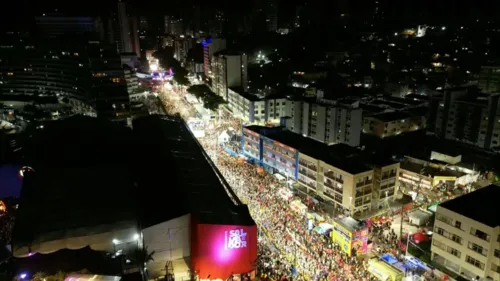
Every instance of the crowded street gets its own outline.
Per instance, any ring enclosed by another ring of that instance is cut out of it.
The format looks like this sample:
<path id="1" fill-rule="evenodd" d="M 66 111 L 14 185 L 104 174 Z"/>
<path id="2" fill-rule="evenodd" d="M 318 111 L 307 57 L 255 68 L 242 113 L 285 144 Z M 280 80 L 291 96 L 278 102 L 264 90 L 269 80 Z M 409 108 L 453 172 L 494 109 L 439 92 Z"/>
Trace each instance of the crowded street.
<path id="1" fill-rule="evenodd" d="M 307 228 L 307 213 L 298 212 L 290 207 L 290 201 L 297 199 L 292 195 L 288 198 L 284 198 L 275 190 L 280 189 L 288 189 L 285 183 L 281 183 L 272 175 L 247 162 L 243 158 L 230 155 L 218 142 L 218 135 L 226 130 L 234 128 L 239 129 L 242 125 L 240 121 L 227 115 L 222 114 L 219 120 L 211 121 L 205 130 L 205 136 L 198 139 L 200 143 L 229 183 L 241 201 L 248 205 L 251 213 L 259 228 L 259 258 L 258 262 L 260 278 L 264 280 L 282 280 L 291 278 L 295 280 L 376 280 L 368 271 L 367 256 L 349 256 L 339 249 L 339 245 L 333 242 L 328 235 L 318 233 Z M 185 90 L 173 89 L 164 89 L 159 95 L 168 114 L 180 114 L 185 120 L 196 116 L 195 112 L 184 99 Z M 382 247 L 378 247 L 379 252 L 396 252 L 397 244 L 393 235 L 385 231 L 378 231 L 372 239 L 381 242 Z M 311 211 L 322 211 L 315 207 L 310 205 Z M 329 220 L 329 215 L 321 214 Z"/>

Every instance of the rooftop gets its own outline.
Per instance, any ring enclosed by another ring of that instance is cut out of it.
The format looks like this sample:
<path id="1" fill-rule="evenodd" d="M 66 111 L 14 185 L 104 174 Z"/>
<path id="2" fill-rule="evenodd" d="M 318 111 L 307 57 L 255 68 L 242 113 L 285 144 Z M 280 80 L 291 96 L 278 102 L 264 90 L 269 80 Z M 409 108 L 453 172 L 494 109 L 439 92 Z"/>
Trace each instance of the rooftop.
<path id="1" fill-rule="evenodd" d="M 444 208 L 476 221 L 493 228 L 500 226 L 500 216 L 498 216 L 498 198 L 500 198 L 500 187 L 496 185 L 491 185 L 440 204 L 438 207 L 438 213 L 440 208 Z"/>
<path id="2" fill-rule="evenodd" d="M 251 225 L 255 224 L 250 215 L 247 207 L 240 204 L 238 199 L 235 204 L 227 194 L 226 189 L 227 185 L 218 171 L 181 118 L 165 116 L 148 116 L 134 121 L 134 132 L 136 136 L 136 145 L 142 148 L 138 161 L 141 165 L 137 168 L 139 172 L 138 184 L 141 191 L 138 197 L 141 197 L 140 216 L 144 227 L 168 220 L 191 213 L 196 213 L 199 223 Z"/>
<path id="3" fill-rule="evenodd" d="M 357 149 L 344 144 L 340 144 L 329 146 L 325 144 L 289 131 L 280 127 L 268 128 L 269 127 L 253 126 L 246 127 L 246 128 L 266 137 L 298 150 L 301 153 L 306 155 L 323 161 L 328 164 L 340 169 L 351 174 L 357 174 L 371 170 L 363 161 L 360 161 L 360 151 Z"/>
<path id="4" fill-rule="evenodd" d="M 245 91 L 244 90 L 242 87 L 231 87 L 230 90 L 231 90 L 238 94 L 244 98 L 250 101 L 257 101 L 261 100 L 258 96 L 254 95 L 251 94 Z"/>
<path id="5" fill-rule="evenodd" d="M 350 217 L 345 217 L 341 218 L 338 218 L 334 220 L 337 222 L 353 233 L 358 231 L 364 228 L 366 228 L 366 225 L 365 225 L 359 221 Z"/>
<path id="6" fill-rule="evenodd" d="M 396 102 L 394 102 L 383 100 L 375 100 L 370 103 L 372 105 L 382 106 L 394 109 L 402 109 L 406 107 L 407 107 L 407 105 Z"/>
<path id="7" fill-rule="evenodd" d="M 240 51 L 230 50 L 225 49 L 215 53 L 214 56 L 239 56 L 244 55 L 244 53 Z"/>
<path id="8" fill-rule="evenodd" d="M 390 96 L 386 96 L 388 97 L 384 97 L 383 100 L 392 102 L 399 103 L 404 105 L 408 105 L 415 106 L 425 104 L 426 101 L 419 100 L 417 99 L 405 98 Z"/>
<path id="9" fill-rule="evenodd" d="M 431 177 L 449 177 L 447 176 L 454 177 L 461 177 L 466 174 L 457 170 L 445 169 L 441 169 L 437 167 L 433 167 L 432 165 L 425 165 L 421 163 L 414 162 L 408 160 L 400 162 L 400 168 L 406 170 Z"/>
<path id="10" fill-rule="evenodd" d="M 370 116 L 375 119 L 380 120 L 384 122 L 388 122 L 401 120 L 406 119 L 411 117 L 413 116 L 408 113 L 399 111 L 396 111 L 392 112 L 387 112 L 379 114 L 374 115 Z"/>
<path id="11" fill-rule="evenodd" d="M 136 193 L 128 166 L 132 162 L 127 152 L 132 145 L 130 141 L 131 131 L 114 124 L 87 117 L 76 116 L 65 120 L 45 124 L 45 128 L 34 134 L 30 144 L 26 145 L 26 157 L 24 165 L 33 168 L 34 172 L 26 173 L 23 182 L 19 212 L 17 216 L 13 236 L 18 247 L 37 239 L 43 242 L 41 237 L 58 238 L 65 235 L 69 230 L 82 229 L 95 226 L 129 222 L 135 220 L 134 198 L 130 195 Z"/>

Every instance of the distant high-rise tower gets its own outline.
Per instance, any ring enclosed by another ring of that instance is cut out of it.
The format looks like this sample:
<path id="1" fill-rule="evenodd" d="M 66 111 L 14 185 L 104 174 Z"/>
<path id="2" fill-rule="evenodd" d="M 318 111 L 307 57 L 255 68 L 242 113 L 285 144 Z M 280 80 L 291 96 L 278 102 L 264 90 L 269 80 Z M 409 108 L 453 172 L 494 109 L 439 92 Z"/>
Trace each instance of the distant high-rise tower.
<path id="1" fill-rule="evenodd" d="M 124 2 L 120 1 L 118 4 L 118 23 L 119 25 L 121 46 L 118 46 L 119 51 L 122 52 L 128 53 L 133 51 L 133 50 L 130 33 L 131 35 L 129 24 L 129 19 L 126 13 L 126 5 Z"/>
<path id="2" fill-rule="evenodd" d="M 194 33 L 198 33 L 200 31 L 201 25 L 201 10 L 199 5 L 195 5 L 194 7 L 193 5 L 193 31 Z"/>
<path id="3" fill-rule="evenodd" d="M 132 48 L 132 52 L 137 53 L 135 54 L 139 57 L 141 56 L 141 52 L 139 38 L 139 22 L 137 17 L 131 17 L 129 18 L 130 28 L 130 32 L 129 36 L 131 41 Z"/>
<path id="4" fill-rule="evenodd" d="M 266 15 L 266 20 L 267 30 L 270 32 L 274 32 L 277 30 L 278 26 L 278 7 L 277 0 L 267 0 L 265 9 Z"/>

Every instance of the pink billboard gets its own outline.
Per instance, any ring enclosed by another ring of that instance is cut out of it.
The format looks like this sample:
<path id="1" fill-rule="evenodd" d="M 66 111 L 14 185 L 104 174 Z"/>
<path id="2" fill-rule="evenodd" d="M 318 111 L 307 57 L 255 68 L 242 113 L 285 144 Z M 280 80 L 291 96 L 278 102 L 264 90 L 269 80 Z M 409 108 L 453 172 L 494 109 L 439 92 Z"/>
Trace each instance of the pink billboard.
<path id="1" fill-rule="evenodd" d="M 255 225 L 251 226 L 219 225 L 207 224 L 194 224 L 192 228 L 191 239 L 191 254 L 192 268 L 201 279 L 219 279 L 226 280 L 233 274 L 242 274 L 251 272 L 255 269 L 255 265 L 257 257 L 257 230 Z"/>

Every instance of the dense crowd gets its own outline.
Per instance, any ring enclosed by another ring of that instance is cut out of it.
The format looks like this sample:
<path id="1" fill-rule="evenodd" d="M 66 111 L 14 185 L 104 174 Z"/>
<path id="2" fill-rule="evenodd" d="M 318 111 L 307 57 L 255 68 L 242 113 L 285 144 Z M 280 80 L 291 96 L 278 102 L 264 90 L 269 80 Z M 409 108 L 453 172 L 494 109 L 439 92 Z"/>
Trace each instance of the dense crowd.
<path id="1" fill-rule="evenodd" d="M 246 163 L 242 163 L 235 157 L 230 156 L 216 143 L 210 138 L 205 138 L 200 141 L 209 155 L 213 157 L 219 169 L 240 199 L 248 205 L 254 219 L 259 227 L 260 252 L 259 261 L 259 271 L 262 279 L 283 280 L 290 278 L 297 280 L 373 280 L 366 270 L 367 263 L 355 257 L 350 257 L 340 250 L 338 245 L 332 242 L 331 238 L 307 229 L 307 219 L 305 214 L 297 212 L 291 208 L 288 201 L 278 196 L 272 187 L 278 188 L 282 186 L 275 177 L 267 173 L 259 173 L 256 167 Z"/>
<path id="2" fill-rule="evenodd" d="M 11 244 L 12 231 L 14 224 L 15 217 L 14 210 L 16 210 L 9 205 L 10 204 L 6 205 L 2 203 L 0 203 L 0 244 L 7 245 Z"/>

